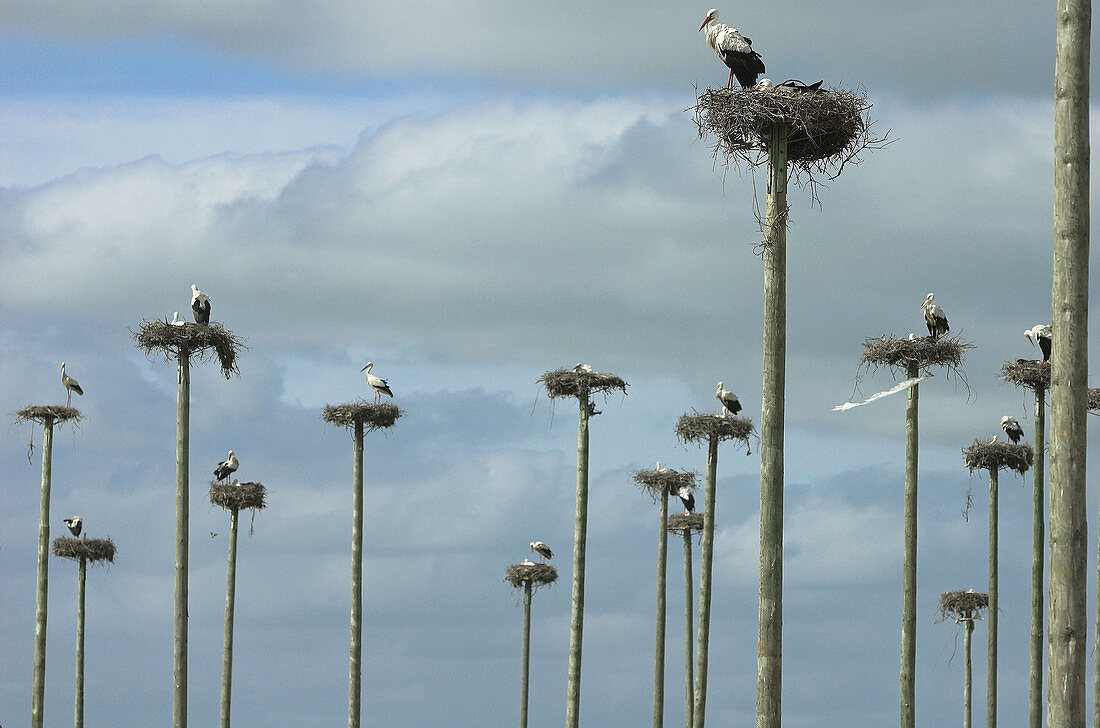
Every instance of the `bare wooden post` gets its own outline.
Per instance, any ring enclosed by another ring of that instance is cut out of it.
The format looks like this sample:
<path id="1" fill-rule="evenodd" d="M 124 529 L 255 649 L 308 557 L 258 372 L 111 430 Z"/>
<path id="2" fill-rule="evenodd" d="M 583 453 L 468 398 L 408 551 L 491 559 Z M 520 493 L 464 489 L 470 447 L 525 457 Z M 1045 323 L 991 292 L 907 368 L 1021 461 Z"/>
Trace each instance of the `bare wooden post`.
<path id="1" fill-rule="evenodd" d="M 1029 728 L 1042 728 L 1043 643 L 1044 635 L 1043 589 L 1044 583 L 1045 511 L 1044 464 L 1045 442 L 1045 389 L 1038 387 L 1035 391 L 1035 428 L 1034 439 L 1035 457 L 1033 465 L 1033 535 L 1030 612 L 1029 713 Z M 1100 728 L 1100 723 L 1093 723 Z"/>
<path id="2" fill-rule="evenodd" d="M 971 728 L 972 724 L 972 635 L 974 628 L 973 619 L 966 619 L 964 623 L 964 686 L 963 695 L 964 703 L 963 728 Z"/>
<path id="3" fill-rule="evenodd" d="M 988 574 L 989 600 L 987 650 L 987 728 L 995 728 L 997 724 L 998 621 L 998 512 L 999 508 L 998 473 L 997 468 L 991 468 L 990 473 L 989 533 Z"/>
<path id="4" fill-rule="evenodd" d="M 363 462 L 364 426 L 361 418 L 354 422 L 353 443 L 353 514 L 351 568 L 351 602 L 349 680 L 349 713 L 348 722 L 349 728 L 359 728 L 361 719 L 361 676 L 362 644 L 361 639 L 362 621 L 362 559 L 363 537 Z"/>
<path id="5" fill-rule="evenodd" d="M 220 713 L 220 728 L 230 728 L 232 682 L 233 640 L 235 597 L 235 590 L 238 534 L 239 510 L 233 507 L 230 512 L 231 516 L 228 555 L 225 618 L 223 637 L 223 650 L 222 683 Z"/>
<path id="6" fill-rule="evenodd" d="M 694 706 L 694 675 L 693 624 L 694 620 L 693 597 L 694 584 L 693 575 L 691 529 L 685 529 L 683 534 L 684 542 L 685 609 L 685 698 L 686 702 L 685 717 L 685 728 L 693 728 Z"/>
<path id="7" fill-rule="evenodd" d="M 52 481 L 52 457 L 54 416 L 46 415 L 43 419 L 42 471 L 41 478 L 40 517 L 38 537 L 34 656 L 33 666 L 32 705 L 31 728 L 42 728 L 43 723 L 48 597 L 48 578 L 50 497 Z"/>
<path id="8" fill-rule="evenodd" d="M 74 719 L 75 728 L 83 728 L 84 722 L 84 687 L 85 607 L 87 558 L 82 555 L 79 561 L 78 582 L 77 640 L 76 649 L 76 661 Z"/>
<path id="9" fill-rule="evenodd" d="M 666 627 L 667 565 L 667 543 L 668 493 L 663 493 L 659 498 L 660 511 L 658 553 L 658 577 L 655 649 L 653 715 L 653 728 L 662 728 L 664 714 L 665 652 Z"/>
<path id="10" fill-rule="evenodd" d="M 524 616 L 522 646 L 521 691 L 520 728 L 527 728 L 528 716 L 529 694 L 530 644 L 530 631 L 532 588 L 531 580 L 527 579 L 523 581 L 524 595 Z"/>
<path id="11" fill-rule="evenodd" d="M 904 500 L 903 594 L 900 681 L 900 725 L 904 728 L 915 728 L 915 685 L 914 681 L 916 642 L 917 543 L 918 467 L 918 423 L 919 383 L 908 388 L 906 412 L 906 438 Z M 910 363 L 907 368 L 907 378 L 912 379 L 919 375 L 917 363 Z"/>
<path id="12" fill-rule="evenodd" d="M 587 516 L 589 449 L 589 419 L 588 392 L 578 398 L 579 408 L 577 473 L 572 590 L 572 605 L 567 684 L 566 728 L 577 728 L 579 721 L 579 711 L 583 626 L 585 559 Z"/>
<path id="13" fill-rule="evenodd" d="M 1050 540 L 1049 668 L 1047 725 L 1051 728 L 1085 728 L 1085 685 L 1087 569 L 1086 468 L 1086 415 L 1090 199 L 1089 132 L 1091 1 L 1087 0 L 1058 0 L 1056 42 L 1052 325 L 1057 342 L 1051 357 Z"/>
<path id="14" fill-rule="evenodd" d="M 177 424 L 176 447 L 176 549 L 175 560 L 173 665 L 174 679 L 173 702 L 173 728 L 186 728 L 187 718 L 188 587 L 189 499 L 189 413 L 190 385 L 189 364 L 190 352 L 185 348 L 181 348 L 178 357 Z"/>
<path id="15" fill-rule="evenodd" d="M 701 553 L 699 619 L 697 631 L 697 660 L 693 723 L 694 728 L 702 728 L 705 724 L 705 712 L 709 649 L 709 628 L 712 586 L 713 541 L 715 511 L 716 477 L 719 439 L 716 434 L 712 434 L 709 440 L 705 480 L 705 494 L 704 523 Z"/>

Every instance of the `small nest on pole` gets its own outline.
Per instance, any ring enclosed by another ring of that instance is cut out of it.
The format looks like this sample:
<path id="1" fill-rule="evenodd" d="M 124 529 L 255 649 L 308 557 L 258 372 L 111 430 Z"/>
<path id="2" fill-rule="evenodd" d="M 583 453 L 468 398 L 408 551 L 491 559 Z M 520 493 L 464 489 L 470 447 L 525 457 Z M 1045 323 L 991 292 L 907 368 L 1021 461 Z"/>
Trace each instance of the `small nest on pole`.
<path id="1" fill-rule="evenodd" d="M 708 443 L 712 437 L 721 442 L 728 440 L 741 440 L 747 448 L 750 447 L 749 438 L 755 431 L 752 421 L 746 417 L 735 416 L 727 417 L 719 415 L 699 414 L 684 414 L 679 419 L 676 426 L 676 434 L 681 443 L 692 443 L 699 444 Z"/>
<path id="2" fill-rule="evenodd" d="M 227 510 L 238 511 L 245 509 L 259 510 L 266 507 L 266 489 L 260 482 L 253 482 L 225 484 L 215 481 L 210 483 L 209 498 L 211 505 L 219 506 Z"/>
<path id="3" fill-rule="evenodd" d="M 704 525 L 704 515 L 701 513 L 689 513 L 687 514 L 679 513 L 668 516 L 667 530 L 671 532 L 683 532 L 687 531 L 700 532 Z"/>
<path id="4" fill-rule="evenodd" d="M 237 357 L 240 350 L 245 347 L 242 339 L 217 323 L 201 324 L 185 322 L 181 325 L 173 325 L 165 320 L 143 321 L 136 332 L 131 332 L 136 346 L 150 356 L 158 352 L 162 353 L 166 361 L 176 361 L 184 351 L 190 359 L 192 355 L 204 362 L 216 355 L 224 377 L 228 379 L 234 374 L 238 374 Z"/>
<path id="5" fill-rule="evenodd" d="M 53 540 L 52 551 L 53 556 L 79 561 L 83 558 L 89 565 L 104 562 L 112 563 L 116 552 L 116 546 L 110 538 L 87 539 L 81 539 L 70 537 L 60 537 Z"/>
<path id="6" fill-rule="evenodd" d="M 1018 387 L 1023 387 L 1033 391 L 1042 390 L 1049 390 L 1051 371 L 1049 362 L 1023 359 L 1018 359 L 1013 362 L 1007 362 L 1002 366 L 1000 373 L 1002 380 L 1013 384 Z"/>
<path id="7" fill-rule="evenodd" d="M 1094 411 L 1100 410 L 1100 388 L 1089 388 L 1087 394 L 1087 409 Z"/>
<path id="8" fill-rule="evenodd" d="M 988 594 L 971 591 L 950 591 L 941 594 L 938 605 L 941 621 L 951 618 L 957 621 L 981 618 L 981 611 L 989 608 L 989 599 Z"/>
<path id="9" fill-rule="evenodd" d="M 15 413 L 15 423 L 30 422 L 36 422 L 44 425 L 48 419 L 52 419 L 55 424 L 62 424 L 70 421 L 78 423 L 86 417 L 76 408 L 58 405 L 52 406 L 27 406 Z"/>
<path id="10" fill-rule="evenodd" d="M 637 471 L 633 479 L 636 484 L 655 501 L 663 495 L 672 496 L 677 496 L 680 488 L 685 486 L 690 490 L 695 490 L 698 475 L 693 471 L 679 471 L 663 467 L 659 469 Z"/>
<path id="11" fill-rule="evenodd" d="M 1016 444 L 996 442 L 988 443 L 977 441 L 964 451 L 964 464 L 972 473 L 976 470 L 986 470 L 990 471 L 1008 469 L 1022 475 L 1030 468 L 1033 462 L 1034 454 L 1032 446 L 1027 444 Z"/>
<path id="12" fill-rule="evenodd" d="M 338 405 L 326 405 L 321 416 L 324 421 L 349 430 L 353 429 L 357 422 L 363 423 L 366 432 L 371 432 L 392 427 L 402 414 L 400 408 L 391 403 L 372 404 L 360 400 L 354 403 Z"/>
<path id="13" fill-rule="evenodd" d="M 955 337 L 940 338 L 934 341 L 930 337 L 896 338 L 891 335 L 865 339 L 860 364 L 874 369 L 884 365 L 892 370 L 901 369 L 906 370 L 910 364 L 916 364 L 919 371 L 926 372 L 933 366 L 945 367 L 952 371 L 957 371 L 966 352 L 976 346 Z"/>
<path id="14" fill-rule="evenodd" d="M 538 380 L 545 389 L 549 398 L 554 399 L 569 397 L 584 399 L 595 393 L 602 393 L 606 396 L 611 391 L 621 391 L 625 396 L 628 383 L 620 377 L 614 375 L 595 372 L 575 371 L 571 369 L 559 369 L 544 373 Z"/>
<path id="15" fill-rule="evenodd" d="M 533 592 L 544 586 L 552 585 L 559 577 L 555 566 L 548 564 L 527 564 L 519 563 L 507 566 L 504 581 L 512 585 L 516 589 L 524 589 L 525 583 L 530 582 Z"/>

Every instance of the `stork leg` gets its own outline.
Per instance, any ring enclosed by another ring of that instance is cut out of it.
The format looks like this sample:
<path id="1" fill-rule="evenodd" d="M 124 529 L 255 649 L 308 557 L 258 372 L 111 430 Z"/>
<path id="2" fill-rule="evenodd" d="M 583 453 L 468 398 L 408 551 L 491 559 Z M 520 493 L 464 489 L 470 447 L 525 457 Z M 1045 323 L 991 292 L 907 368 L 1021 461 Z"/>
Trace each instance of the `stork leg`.
<path id="1" fill-rule="evenodd" d="M 729 76 L 727 84 L 727 89 L 732 89 L 733 79 L 734 81 L 734 76 L 733 69 L 730 69 Z"/>
<path id="2" fill-rule="evenodd" d="M 67 389 L 67 402 L 66 407 L 71 407 L 71 397 L 72 393 L 71 389 Z"/>

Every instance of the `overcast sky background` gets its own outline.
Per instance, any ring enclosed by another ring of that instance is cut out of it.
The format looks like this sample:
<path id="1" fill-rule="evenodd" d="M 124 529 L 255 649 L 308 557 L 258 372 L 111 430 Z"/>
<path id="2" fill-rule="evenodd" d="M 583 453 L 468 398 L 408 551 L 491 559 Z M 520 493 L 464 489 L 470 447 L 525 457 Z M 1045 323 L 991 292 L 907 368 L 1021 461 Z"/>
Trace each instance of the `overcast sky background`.
<path id="1" fill-rule="evenodd" d="M 217 720 L 228 516 L 205 501 L 209 472 L 231 447 L 242 461 L 238 477 L 266 484 L 270 501 L 240 545 L 233 698 L 236 725 L 333 726 L 346 718 L 351 438 L 319 420 L 322 405 L 368 396 L 359 369 L 371 359 L 406 413 L 391 433 L 367 437 L 363 718 L 365 726 L 511 726 L 518 710 L 521 612 L 502 575 L 536 537 L 553 546 L 562 582 L 535 597 L 530 725 L 557 726 L 564 715 L 575 460 L 575 411 L 538 395 L 539 374 L 584 360 L 631 383 L 593 422 L 582 719 L 588 725 L 646 725 L 651 712 L 656 507 L 632 486 L 631 473 L 655 463 L 703 471 L 705 452 L 676 444 L 673 424 L 685 410 L 715 411 L 714 384 L 722 379 L 759 421 L 762 277 L 750 174 L 716 167 L 690 116 L 694 87 L 725 83 L 726 70 L 696 31 L 709 6 L 680 3 L 343 3 L 24 0 L 0 5 L 0 412 L 63 401 L 60 362 L 83 384 L 85 423 L 56 437 L 51 538 L 65 533 L 60 519 L 79 512 L 89 535 L 114 537 L 117 563 L 88 574 L 87 725 L 167 725 L 171 710 L 175 368 L 135 351 L 129 333 L 144 319 L 187 313 L 192 282 L 212 296 L 214 318 L 248 340 L 237 377 L 226 382 L 212 365 L 192 370 L 190 716 L 196 726 Z M 997 379 L 1003 361 L 1039 355 L 1020 333 L 1050 319 L 1054 3 L 842 2 L 721 6 L 722 19 L 749 34 L 773 78 L 865 85 L 878 129 L 899 140 L 820 190 L 821 209 L 792 189 L 788 279 L 784 723 L 792 728 L 888 725 L 897 717 L 905 398 L 898 396 L 840 415 L 830 408 L 851 398 L 863 338 L 924 331 L 918 304 L 933 290 L 957 333 L 976 344 L 964 366 L 968 386 L 940 374 L 922 386 L 917 711 L 922 726 L 956 722 L 961 710 L 961 641 L 955 624 L 934 624 L 940 592 L 986 586 L 986 480 L 963 469 L 961 450 L 1014 414 L 1032 440 L 1031 397 Z M 720 455 L 708 716 L 715 725 L 747 724 L 754 716 L 759 462 L 727 444 Z M 26 726 L 30 703 L 41 432 L 21 425 L 0 441 L 0 724 Z M 1026 710 L 1031 475 L 1001 477 L 1000 713 L 1018 723 Z M 46 724 L 61 725 L 72 716 L 76 566 L 51 562 Z M 666 721 L 682 721 L 680 550 L 671 544 Z M 985 623 L 975 631 L 975 686 L 985 686 Z M 863 379 L 863 395 L 893 384 L 885 370 Z M 984 720 L 984 688 L 975 688 L 975 721 Z"/>

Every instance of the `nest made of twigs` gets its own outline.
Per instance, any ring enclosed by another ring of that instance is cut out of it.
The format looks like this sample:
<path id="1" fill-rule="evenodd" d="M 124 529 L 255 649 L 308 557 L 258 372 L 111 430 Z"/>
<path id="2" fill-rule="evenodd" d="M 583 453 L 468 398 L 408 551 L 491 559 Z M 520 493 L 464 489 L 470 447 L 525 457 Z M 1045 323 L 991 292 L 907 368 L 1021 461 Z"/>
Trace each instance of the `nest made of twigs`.
<path id="1" fill-rule="evenodd" d="M 926 372 L 933 366 L 945 367 L 952 371 L 957 371 L 966 352 L 976 347 L 972 343 L 964 342 L 958 337 L 942 337 L 934 341 L 930 337 L 896 338 L 891 335 L 865 339 L 863 343 L 863 351 L 860 362 L 864 366 L 874 367 L 885 366 L 891 369 L 907 369 L 913 363 L 921 372 Z"/>
<path id="2" fill-rule="evenodd" d="M 676 532 L 692 531 L 697 532 L 701 531 L 704 525 L 704 514 L 700 513 L 677 513 L 669 516 L 667 523 L 667 531 Z"/>
<path id="3" fill-rule="evenodd" d="M 135 345 L 149 356 L 157 352 L 162 353 L 166 361 L 176 361 L 184 352 L 188 357 L 195 356 L 201 361 L 207 361 L 216 355 L 222 372 L 227 379 L 238 372 L 237 357 L 241 349 L 245 348 L 243 339 L 217 323 L 201 324 L 185 322 L 181 325 L 174 325 L 166 320 L 143 320 L 137 332 L 131 332 Z"/>
<path id="4" fill-rule="evenodd" d="M 353 429 L 357 422 L 361 422 L 367 432 L 371 432 L 392 427 L 403 413 L 398 406 L 391 403 L 372 404 L 361 400 L 354 403 L 335 405 L 326 405 L 321 416 L 326 423 L 331 423 L 349 430 Z"/>
<path id="5" fill-rule="evenodd" d="M 938 605 L 941 621 L 950 617 L 957 621 L 981 618 L 981 611 L 989 608 L 989 599 L 988 594 L 971 591 L 951 591 L 941 594 Z"/>
<path id="6" fill-rule="evenodd" d="M 52 552 L 53 556 L 79 561 L 83 558 L 89 564 L 104 562 L 112 563 L 116 552 L 116 546 L 110 538 L 82 539 L 71 537 L 59 537 L 52 542 Z"/>
<path id="7" fill-rule="evenodd" d="M 1032 446 L 1028 444 L 1016 444 L 996 442 L 992 443 L 978 441 L 963 451 L 965 466 L 972 472 L 979 469 L 988 471 L 1008 469 L 1023 475 L 1033 464 L 1034 453 Z"/>
<path id="8" fill-rule="evenodd" d="M 1050 386 L 1050 363 L 1034 360 L 1018 359 L 1013 362 L 1006 362 L 1001 368 L 1000 373 L 1001 379 L 1018 387 L 1024 387 L 1033 391 L 1040 390 L 1048 390 Z"/>
<path id="9" fill-rule="evenodd" d="M 662 496 L 676 496 L 681 488 L 685 486 L 690 490 L 695 490 L 698 474 L 693 471 L 680 471 L 663 467 L 658 469 L 648 470 L 641 470 L 635 473 L 633 479 L 636 485 L 655 500 Z"/>
<path id="10" fill-rule="evenodd" d="M 245 509 L 251 509 L 258 510 L 266 507 L 266 488 L 259 482 L 248 482 L 244 483 L 236 482 L 228 484 L 215 481 L 210 483 L 209 498 L 211 505 L 219 506 L 227 510 L 238 511 Z"/>
<path id="11" fill-rule="evenodd" d="M 557 568 L 549 564 L 528 564 L 518 563 L 509 565 L 506 569 L 505 581 L 517 589 L 523 589 L 526 583 L 530 582 L 533 592 L 541 587 L 550 585 L 558 580 Z"/>
<path id="12" fill-rule="evenodd" d="M 33 421 L 44 425 L 48 419 L 52 419 L 54 424 L 62 424 L 70 421 L 78 423 L 86 417 L 76 408 L 58 405 L 49 406 L 27 406 L 15 413 L 15 423 Z"/>
<path id="13" fill-rule="evenodd" d="M 1089 388 L 1087 392 L 1087 409 L 1095 411 L 1100 409 L 1100 388 Z"/>
<path id="14" fill-rule="evenodd" d="M 697 444 L 708 443 L 712 437 L 721 442 L 728 440 L 740 440 L 749 448 L 749 438 L 756 431 L 752 422 L 748 417 L 702 414 L 688 414 L 684 413 L 679 419 L 676 426 L 676 434 L 681 443 L 693 443 Z"/>
<path id="15" fill-rule="evenodd" d="M 592 393 L 601 393 L 606 394 L 613 391 L 621 391 L 625 396 L 628 383 L 618 376 L 596 372 L 575 371 L 571 369 L 560 369 L 546 372 L 537 380 L 545 389 L 550 399 L 573 397 L 586 400 Z"/>

